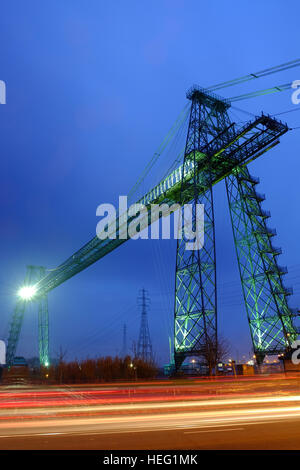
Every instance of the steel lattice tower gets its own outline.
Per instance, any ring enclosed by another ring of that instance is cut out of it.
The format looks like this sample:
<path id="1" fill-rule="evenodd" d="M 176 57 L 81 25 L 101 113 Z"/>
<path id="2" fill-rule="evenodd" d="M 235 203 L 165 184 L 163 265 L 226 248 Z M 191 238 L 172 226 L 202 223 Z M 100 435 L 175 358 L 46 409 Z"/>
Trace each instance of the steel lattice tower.
<path id="1" fill-rule="evenodd" d="M 214 214 L 212 185 L 217 181 L 218 165 L 224 163 L 215 158 L 220 154 L 224 154 L 227 148 L 233 147 L 227 157 L 238 161 L 249 160 L 253 141 L 258 138 L 262 145 L 267 136 L 274 134 L 274 146 L 280 129 L 275 121 L 267 131 L 264 127 L 267 118 L 262 116 L 253 132 L 253 136 L 241 144 L 237 142 L 234 123 L 231 123 L 228 113 L 229 103 L 222 99 L 197 87 L 193 87 L 186 96 L 192 101 L 184 158 L 180 200 L 182 205 L 190 201 L 193 206 L 193 225 L 196 226 L 196 218 L 195 204 L 201 203 L 205 206 L 204 247 L 196 251 L 186 251 L 186 238 L 178 240 L 177 249 L 175 283 L 175 333 L 174 356 L 177 370 L 187 356 L 198 355 L 209 352 L 206 356 L 211 358 L 211 366 L 217 359 L 217 300 Z M 272 246 L 271 237 L 276 233 L 267 227 L 266 220 L 270 214 L 262 209 L 261 204 L 264 198 L 256 192 L 255 187 L 258 181 L 249 174 L 247 166 L 235 165 L 225 177 L 231 219 L 243 291 L 254 350 L 258 364 L 262 362 L 266 354 L 277 354 L 291 349 L 291 344 L 297 337 L 297 331 L 293 324 L 293 317 L 298 313 L 289 307 L 287 297 L 292 291 L 284 287 L 282 276 L 288 271 L 278 266 L 277 257 L 282 251 Z M 198 171 L 203 154 L 207 162 L 203 172 Z M 192 178 L 186 183 L 187 173 L 192 173 Z M 250 130 L 246 125 L 242 137 Z"/>
<path id="2" fill-rule="evenodd" d="M 255 186 L 259 181 L 250 175 L 247 167 L 240 167 L 231 175 L 226 178 L 226 186 L 235 243 L 245 303 L 255 355 L 258 363 L 262 362 L 266 354 L 278 354 L 288 348 L 297 337 L 297 333 L 292 321 L 293 313 L 288 304 L 287 298 L 293 291 L 285 287 L 282 279 L 283 275 L 287 273 L 287 269 L 278 265 L 277 258 L 282 250 L 273 246 L 272 237 L 277 234 L 275 230 L 268 228 L 266 221 L 270 216 L 269 212 L 262 209 L 261 204 L 265 197 L 255 191 Z"/>
<path id="3" fill-rule="evenodd" d="M 38 307 L 38 334 L 39 356 L 40 364 L 47 367 L 50 363 L 49 352 L 49 329 L 48 306 L 48 297 L 46 293 L 38 298 L 36 302 Z M 18 300 L 17 304 L 14 311 L 11 323 L 7 347 L 7 363 L 9 366 L 13 365 L 14 358 L 16 353 L 17 346 L 28 301 L 24 300 Z M 42 266 L 36 266 L 28 265 L 23 286 L 29 286 L 38 281 L 45 275 L 45 268 Z"/>
<path id="4" fill-rule="evenodd" d="M 141 289 L 141 294 L 138 298 L 138 301 L 141 308 L 141 320 L 139 336 L 137 348 L 137 357 L 147 362 L 153 362 L 153 354 L 147 318 L 147 308 L 149 304 L 149 297 L 147 297 L 147 293 L 145 289 Z"/>

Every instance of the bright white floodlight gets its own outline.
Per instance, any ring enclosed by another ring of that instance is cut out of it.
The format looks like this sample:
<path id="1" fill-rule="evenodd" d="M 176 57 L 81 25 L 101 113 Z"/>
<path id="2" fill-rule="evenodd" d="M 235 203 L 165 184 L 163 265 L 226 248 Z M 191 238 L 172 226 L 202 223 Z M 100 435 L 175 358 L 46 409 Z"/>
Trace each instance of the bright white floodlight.
<path id="1" fill-rule="evenodd" d="M 36 288 L 33 286 L 25 286 L 21 288 L 18 293 L 19 297 L 20 297 L 24 300 L 30 300 L 34 296 L 36 292 Z"/>

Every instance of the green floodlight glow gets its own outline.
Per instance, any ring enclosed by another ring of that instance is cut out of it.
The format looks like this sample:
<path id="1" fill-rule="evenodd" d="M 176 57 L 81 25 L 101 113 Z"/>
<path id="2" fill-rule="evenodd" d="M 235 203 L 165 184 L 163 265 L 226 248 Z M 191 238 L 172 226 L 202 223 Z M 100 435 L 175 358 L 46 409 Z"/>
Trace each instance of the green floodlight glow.
<path id="1" fill-rule="evenodd" d="M 18 292 L 19 297 L 24 300 L 31 300 L 36 293 L 36 289 L 35 286 L 23 286 Z"/>

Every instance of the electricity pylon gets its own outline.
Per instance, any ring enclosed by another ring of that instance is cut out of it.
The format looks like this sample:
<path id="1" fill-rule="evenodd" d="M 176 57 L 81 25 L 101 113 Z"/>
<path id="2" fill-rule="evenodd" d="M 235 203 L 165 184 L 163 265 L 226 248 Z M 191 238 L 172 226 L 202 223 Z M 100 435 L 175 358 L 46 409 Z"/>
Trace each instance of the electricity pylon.
<path id="1" fill-rule="evenodd" d="M 282 251 L 273 247 L 271 237 L 276 233 L 267 227 L 266 219 L 271 215 L 262 209 L 261 202 L 265 198 L 256 192 L 255 187 L 258 181 L 251 176 L 246 165 L 238 164 L 244 161 L 251 161 L 252 144 L 257 137 L 262 144 L 268 135 L 273 133 L 273 145 L 278 143 L 278 137 L 286 131 L 278 121 L 268 122 L 268 117 L 263 116 L 252 131 L 252 136 L 248 141 L 245 137 L 250 128 L 245 127 L 241 145 L 235 138 L 236 132 L 234 123 L 231 123 L 228 113 L 230 103 L 197 87 L 193 87 L 186 96 L 192 101 L 183 165 L 180 200 L 182 204 L 191 202 L 193 206 L 193 229 L 196 225 L 196 204 L 203 203 L 205 209 L 204 246 L 195 251 L 187 251 L 186 246 L 187 241 L 184 237 L 178 241 L 177 247 L 175 291 L 175 334 L 174 357 L 177 370 L 187 356 L 204 354 L 209 347 L 212 363 L 217 357 L 217 298 L 215 237 L 213 197 L 212 187 L 216 179 L 218 168 L 222 163 L 217 157 L 228 150 L 228 161 L 235 159 L 237 164 L 225 176 L 226 188 L 243 292 L 254 351 L 258 363 L 262 362 L 266 354 L 277 354 L 290 349 L 292 342 L 297 338 L 297 331 L 293 324 L 293 318 L 298 312 L 289 307 L 287 297 L 292 291 L 284 287 L 282 277 L 288 270 L 277 265 L 277 257 Z M 206 165 L 201 173 L 198 170 L 203 153 L 206 157 Z M 186 182 L 187 173 L 193 173 L 187 186 Z M 218 150 L 209 151 L 213 144 Z"/>
<path id="2" fill-rule="evenodd" d="M 141 320 L 139 336 L 137 348 L 137 357 L 147 362 L 153 362 L 153 355 L 152 346 L 147 318 L 147 308 L 149 304 L 149 299 L 147 296 L 147 292 L 143 288 L 140 293 L 142 294 L 138 297 L 138 301 L 141 308 Z"/>
<path id="3" fill-rule="evenodd" d="M 48 306 L 48 298 L 47 293 L 38 297 L 36 301 L 38 308 L 38 340 L 40 365 L 47 367 L 50 363 L 49 354 L 49 329 Z M 7 347 L 7 362 L 8 366 L 12 366 L 16 352 L 16 350 L 27 305 L 31 298 L 25 299 L 20 298 L 17 303 L 11 323 Z M 28 265 L 23 286 L 24 287 L 31 286 L 37 282 L 43 277 L 45 276 L 45 268 L 42 266 L 36 266 Z"/>

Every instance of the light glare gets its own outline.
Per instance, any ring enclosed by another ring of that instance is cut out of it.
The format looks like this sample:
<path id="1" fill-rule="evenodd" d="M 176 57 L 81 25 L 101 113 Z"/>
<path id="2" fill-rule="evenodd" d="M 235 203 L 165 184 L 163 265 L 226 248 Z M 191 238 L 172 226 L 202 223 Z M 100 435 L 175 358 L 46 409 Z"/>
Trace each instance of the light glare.
<path id="1" fill-rule="evenodd" d="M 19 297 L 20 297 L 24 300 L 29 300 L 34 296 L 36 292 L 36 288 L 33 286 L 25 286 L 21 288 L 18 293 Z"/>

